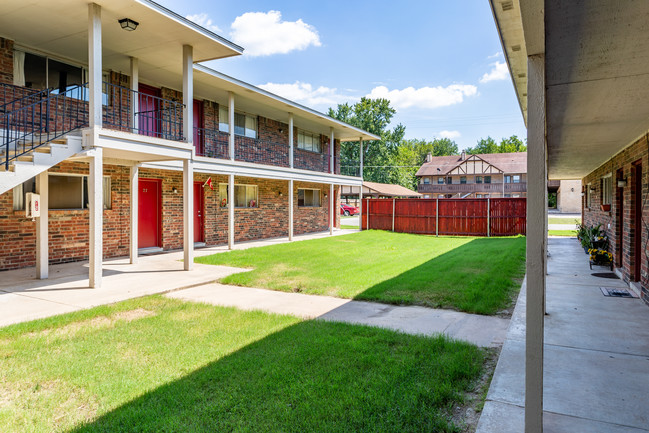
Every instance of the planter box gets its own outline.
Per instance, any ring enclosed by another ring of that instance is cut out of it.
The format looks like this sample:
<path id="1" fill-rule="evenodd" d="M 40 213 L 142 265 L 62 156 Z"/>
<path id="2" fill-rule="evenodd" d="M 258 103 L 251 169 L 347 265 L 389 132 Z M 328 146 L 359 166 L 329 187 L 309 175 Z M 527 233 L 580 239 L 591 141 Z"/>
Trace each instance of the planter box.
<path id="1" fill-rule="evenodd" d="M 611 210 L 611 205 L 609 204 L 605 204 L 607 205 L 600 205 L 600 209 L 603 211 L 608 212 Z"/>

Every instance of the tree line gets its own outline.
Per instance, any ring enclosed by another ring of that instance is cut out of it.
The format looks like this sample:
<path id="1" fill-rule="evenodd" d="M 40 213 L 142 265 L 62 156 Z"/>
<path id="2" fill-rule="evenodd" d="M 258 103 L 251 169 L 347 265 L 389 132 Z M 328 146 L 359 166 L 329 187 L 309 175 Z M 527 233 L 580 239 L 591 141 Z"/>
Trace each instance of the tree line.
<path id="1" fill-rule="evenodd" d="M 390 121 L 396 112 L 387 99 L 372 99 L 363 97 L 359 102 L 352 105 L 345 103 L 329 109 L 327 115 L 381 137 L 380 140 L 364 143 L 363 150 L 364 169 L 363 176 L 364 180 L 383 183 L 397 184 L 416 190 L 417 182 L 415 175 L 417 171 L 425 161 L 428 153 L 434 156 L 459 155 L 458 143 L 448 138 L 436 138 L 432 140 L 418 139 L 404 139 L 406 127 L 400 124 L 389 130 Z M 501 139 L 499 143 L 491 137 L 480 139 L 475 146 L 465 149 L 468 154 L 519 152 L 526 152 L 526 144 L 514 134 L 510 137 Z M 359 142 L 343 142 L 341 146 L 341 174 L 358 175 L 360 164 Z"/>

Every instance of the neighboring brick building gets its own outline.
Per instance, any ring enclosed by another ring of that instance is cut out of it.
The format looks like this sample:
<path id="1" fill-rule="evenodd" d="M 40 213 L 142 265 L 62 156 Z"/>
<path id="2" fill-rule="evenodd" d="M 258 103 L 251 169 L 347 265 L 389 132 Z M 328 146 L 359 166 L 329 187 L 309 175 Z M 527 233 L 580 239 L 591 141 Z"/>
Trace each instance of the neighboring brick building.
<path id="1" fill-rule="evenodd" d="M 132 32 L 103 32 L 101 46 L 95 44 L 87 20 L 76 22 L 46 1 L 0 13 L 0 25 L 29 17 L 68 20 L 46 35 L 36 29 L 10 28 L 0 40 L 0 98 L 2 122 L 0 154 L 4 163 L 0 169 L 0 271 L 36 265 L 39 276 L 46 277 L 48 264 L 91 259 L 91 285 L 99 286 L 101 259 L 130 255 L 134 261 L 142 251 L 182 249 L 189 255 L 194 246 L 213 245 L 328 230 L 338 225 L 339 185 L 361 185 L 361 178 L 340 175 L 340 142 L 377 139 L 373 135 L 198 64 L 180 73 L 182 62 L 195 62 L 241 54 L 241 48 L 170 12 L 129 0 L 119 0 L 114 6 L 83 6 L 82 13 L 102 26 L 119 26 L 111 17 L 128 4 L 131 19 L 148 23 Z M 60 40 L 87 32 L 89 49 L 98 53 L 99 63 L 87 64 L 83 50 L 62 45 L 51 48 L 33 45 L 35 40 Z M 25 216 L 26 193 L 41 193 L 44 213 L 34 220 Z M 85 82 L 95 68 L 101 68 L 104 84 Z M 163 28 L 171 39 L 150 44 Z"/>

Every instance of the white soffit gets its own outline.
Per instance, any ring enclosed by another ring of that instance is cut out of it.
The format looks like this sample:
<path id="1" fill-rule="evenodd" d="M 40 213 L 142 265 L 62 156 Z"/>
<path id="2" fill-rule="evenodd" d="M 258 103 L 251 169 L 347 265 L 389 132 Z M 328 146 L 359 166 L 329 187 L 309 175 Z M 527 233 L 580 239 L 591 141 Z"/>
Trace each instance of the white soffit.
<path id="1" fill-rule="evenodd" d="M 130 56 L 139 58 L 141 78 L 171 86 L 177 81 L 180 86 L 182 79 L 182 46 L 186 44 L 194 47 L 194 62 L 227 57 L 242 54 L 242 48 L 149 0 L 96 0 L 102 9 L 103 68 L 128 73 Z M 1 0 L 0 5 L 0 36 L 13 40 L 20 46 L 31 48 L 85 65 L 88 58 L 88 0 L 50 0 L 46 1 L 22 0 Z M 139 23 L 138 29 L 129 32 L 121 29 L 118 19 L 129 18 Z"/>

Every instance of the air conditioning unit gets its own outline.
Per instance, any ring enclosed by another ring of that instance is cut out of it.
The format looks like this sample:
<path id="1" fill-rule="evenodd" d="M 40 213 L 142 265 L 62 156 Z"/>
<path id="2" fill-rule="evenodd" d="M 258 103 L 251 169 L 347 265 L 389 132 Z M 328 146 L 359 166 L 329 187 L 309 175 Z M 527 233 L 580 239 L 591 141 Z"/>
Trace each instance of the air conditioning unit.
<path id="1" fill-rule="evenodd" d="M 40 201 L 40 194 L 32 193 L 26 193 L 25 204 L 26 213 L 26 217 L 34 219 L 35 218 L 40 217 L 41 204 Z"/>

